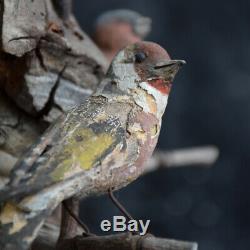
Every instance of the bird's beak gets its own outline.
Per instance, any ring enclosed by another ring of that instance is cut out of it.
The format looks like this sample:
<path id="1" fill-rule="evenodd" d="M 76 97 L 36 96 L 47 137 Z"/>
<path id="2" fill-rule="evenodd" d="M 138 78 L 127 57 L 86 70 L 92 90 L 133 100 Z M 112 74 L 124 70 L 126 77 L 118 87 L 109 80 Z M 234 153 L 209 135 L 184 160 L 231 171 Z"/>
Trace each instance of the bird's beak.
<path id="1" fill-rule="evenodd" d="M 177 65 L 179 67 L 184 66 L 182 65 L 186 64 L 186 61 L 184 60 L 169 60 L 165 62 L 161 62 L 154 66 L 156 67 L 153 68 L 157 69 L 166 68 L 164 67 L 169 67 Z"/>
<path id="2" fill-rule="evenodd" d="M 164 61 L 157 63 L 154 67 L 155 73 L 159 76 L 163 77 L 166 81 L 168 81 L 172 82 L 176 74 L 183 65 L 187 63 L 186 62 L 185 60 L 167 60 L 169 61 Z"/>

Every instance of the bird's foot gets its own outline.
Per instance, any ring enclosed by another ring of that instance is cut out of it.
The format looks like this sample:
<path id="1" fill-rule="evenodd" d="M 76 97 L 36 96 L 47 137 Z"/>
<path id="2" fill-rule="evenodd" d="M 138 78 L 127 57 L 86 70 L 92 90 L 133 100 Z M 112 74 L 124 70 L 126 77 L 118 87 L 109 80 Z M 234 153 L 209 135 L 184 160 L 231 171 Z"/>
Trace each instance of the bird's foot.
<path id="1" fill-rule="evenodd" d="M 135 220 L 131 215 L 125 208 L 118 200 L 114 195 L 113 190 L 113 188 L 111 188 L 108 190 L 108 194 L 110 198 L 113 203 L 121 212 L 128 220 Z M 134 231 L 130 233 L 132 233 L 132 235 L 140 235 L 140 232 L 138 231 Z"/>
<path id="2" fill-rule="evenodd" d="M 108 191 L 109 198 L 110 198 L 113 203 L 121 212 L 126 218 L 130 220 L 134 220 L 132 216 L 130 214 L 125 208 L 118 200 L 114 195 L 113 190 L 113 188 L 110 188 Z"/>

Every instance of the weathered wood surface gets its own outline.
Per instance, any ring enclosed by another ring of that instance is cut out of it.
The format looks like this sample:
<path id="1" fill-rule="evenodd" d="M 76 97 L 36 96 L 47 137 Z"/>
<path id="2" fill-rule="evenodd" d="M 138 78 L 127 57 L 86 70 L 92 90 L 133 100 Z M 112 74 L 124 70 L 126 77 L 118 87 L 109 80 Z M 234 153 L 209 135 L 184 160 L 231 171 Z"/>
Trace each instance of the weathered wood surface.
<path id="1" fill-rule="evenodd" d="M 191 242 L 180 241 L 168 239 L 157 238 L 151 235 L 140 236 L 138 235 L 133 235 L 129 233 L 124 233 L 122 234 L 118 234 L 106 236 L 99 236 L 83 237 L 79 236 L 72 239 L 63 241 L 56 250 L 96 250 L 100 249 L 105 250 L 118 250 L 116 249 L 123 250 L 157 250 L 197 250 L 197 243 Z"/>
<path id="2" fill-rule="evenodd" d="M 145 249 L 146 250 L 152 249 L 161 250 L 197 250 L 198 246 L 196 242 L 190 242 L 178 240 L 162 238 L 155 237 L 151 235 L 141 236 L 137 235 L 133 235 L 130 233 L 124 233 L 112 235 L 102 236 L 94 236 L 88 237 L 80 236 L 80 231 L 78 231 L 78 236 L 73 238 L 60 241 L 58 245 L 56 246 L 59 233 L 59 227 L 47 222 L 42 229 L 41 229 L 37 238 L 34 242 L 32 246 L 32 250 L 56 250 L 72 250 L 84 250 L 107 249 L 134 250 L 138 249 L 139 250 Z"/>
<path id="3" fill-rule="evenodd" d="M 80 103 L 95 90 L 99 82 L 107 68 L 108 64 L 103 55 L 90 39 L 81 29 L 72 15 L 69 16 L 67 20 L 63 20 L 59 17 L 52 4 L 49 0 L 30 1 L 26 0 L 10 0 L 1 2 L 2 18 L 2 51 L 0 61 L 2 77 L 1 85 L 6 92 L 18 106 L 28 113 L 34 116 L 44 117 L 50 121 L 62 111 L 64 111 L 75 105 Z"/>
<path id="4" fill-rule="evenodd" d="M 71 107 L 84 101 L 95 90 L 107 69 L 108 63 L 103 55 L 92 41 L 80 28 L 71 12 L 67 9 L 67 16 L 63 12 L 66 6 L 60 4 L 70 4 L 69 0 L 60 1 L 38 0 L 31 1 L 27 0 L 1 0 L 0 5 L 1 27 L 0 77 L 0 189 L 7 181 L 11 169 L 24 152 L 35 142 L 48 126 L 54 120 Z"/>
<path id="5" fill-rule="evenodd" d="M 36 0 L 32 1 L 26 0 L 1 0 L 1 24 L 2 28 L 1 39 L 0 68 L 0 176 L 7 176 L 11 168 L 17 160 L 24 152 L 39 136 L 51 122 L 71 107 L 82 102 L 94 91 L 107 68 L 108 64 L 103 55 L 87 35 L 81 29 L 70 12 L 62 19 L 60 9 L 54 0 L 53 4 L 48 0 Z M 61 1 L 67 3 L 71 1 Z"/>

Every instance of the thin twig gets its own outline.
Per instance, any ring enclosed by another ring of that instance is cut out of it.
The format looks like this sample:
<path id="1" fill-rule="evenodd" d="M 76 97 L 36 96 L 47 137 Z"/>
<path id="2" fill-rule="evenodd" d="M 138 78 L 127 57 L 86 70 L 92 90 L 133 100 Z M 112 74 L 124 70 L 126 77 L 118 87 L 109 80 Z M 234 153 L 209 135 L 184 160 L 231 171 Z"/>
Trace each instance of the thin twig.
<path id="1" fill-rule="evenodd" d="M 213 146 L 202 146 L 198 147 L 194 147 L 181 149 L 161 151 L 159 150 L 155 152 L 151 158 L 147 163 L 145 167 L 145 173 L 151 172 L 161 168 L 173 168 L 189 166 L 208 167 L 215 163 L 219 155 L 219 151 L 217 147 Z"/>

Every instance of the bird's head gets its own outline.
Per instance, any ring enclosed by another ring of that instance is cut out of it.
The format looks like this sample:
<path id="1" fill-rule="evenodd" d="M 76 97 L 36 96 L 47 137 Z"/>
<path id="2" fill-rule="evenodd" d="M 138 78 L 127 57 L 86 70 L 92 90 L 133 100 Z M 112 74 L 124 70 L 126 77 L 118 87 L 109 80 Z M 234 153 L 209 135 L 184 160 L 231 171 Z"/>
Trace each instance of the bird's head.
<path id="1" fill-rule="evenodd" d="M 108 11 L 99 16 L 95 24 L 95 30 L 93 36 L 96 43 L 107 57 L 111 61 L 117 52 L 122 48 L 130 44 L 143 40 L 147 36 L 151 29 L 151 18 L 143 16 L 139 13 L 131 10 L 125 9 L 117 9 Z"/>
<path id="2" fill-rule="evenodd" d="M 139 42 L 132 45 L 127 46 L 116 55 L 111 64 L 107 74 L 107 77 L 112 80 L 110 85 L 108 84 L 105 89 L 110 92 L 124 93 L 133 95 L 136 101 L 145 107 L 148 105 L 147 100 L 153 99 L 147 97 L 153 97 L 156 103 L 157 109 L 160 117 L 165 109 L 173 81 L 176 74 L 180 68 L 186 62 L 183 60 L 171 60 L 166 50 L 157 44 L 152 42 Z"/>

